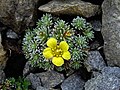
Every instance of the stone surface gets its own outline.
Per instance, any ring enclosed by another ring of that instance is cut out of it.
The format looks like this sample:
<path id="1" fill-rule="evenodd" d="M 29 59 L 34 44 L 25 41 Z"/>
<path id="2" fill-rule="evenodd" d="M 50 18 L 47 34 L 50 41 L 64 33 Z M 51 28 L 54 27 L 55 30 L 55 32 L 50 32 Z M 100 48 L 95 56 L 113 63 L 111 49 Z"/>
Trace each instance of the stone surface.
<path id="1" fill-rule="evenodd" d="M 25 78 L 30 81 L 33 89 L 35 89 L 39 86 L 41 86 L 41 82 L 39 77 L 34 74 L 31 73 Z"/>
<path id="2" fill-rule="evenodd" d="M 33 26 L 35 22 L 37 7 L 36 6 L 38 0 L 0 0 L 0 22 L 1 22 L 9 27 L 13 30 L 18 33 L 23 33 L 21 32 L 25 30 L 27 26 Z"/>
<path id="3" fill-rule="evenodd" d="M 40 86 L 39 87 L 38 86 L 36 90 L 61 90 L 59 89 L 47 88 Z"/>
<path id="4" fill-rule="evenodd" d="M 102 25 L 100 21 L 96 20 L 90 22 L 95 32 L 96 31 L 101 31 L 102 27 Z"/>
<path id="5" fill-rule="evenodd" d="M 3 70 L 5 68 L 6 64 L 6 63 L 8 59 L 6 52 L 3 47 L 1 43 L 2 42 L 1 31 L 0 33 L 0 70 Z"/>
<path id="6" fill-rule="evenodd" d="M 83 1 L 90 2 L 96 4 L 101 5 L 104 0 L 97 0 L 99 1 L 93 0 L 81 0 Z"/>
<path id="7" fill-rule="evenodd" d="M 91 79 L 86 82 L 84 88 L 85 86 L 85 90 L 120 90 L 120 79 L 114 76 L 107 74 L 105 75 L 99 75 L 96 77 Z"/>
<path id="8" fill-rule="evenodd" d="M 76 73 L 70 76 L 66 79 L 65 80 L 62 84 L 61 86 L 62 90 L 83 90 L 83 89 L 85 82 L 82 80 L 80 75 Z"/>
<path id="9" fill-rule="evenodd" d="M 79 0 L 53 0 L 48 3 L 39 7 L 39 10 L 45 12 L 47 12 L 59 15 L 60 14 L 65 14 L 74 15 L 78 15 L 86 17 L 96 16 L 95 15 L 100 13 L 100 6 L 99 5 L 95 5 L 88 2 L 86 2 Z"/>
<path id="10" fill-rule="evenodd" d="M 4 83 L 3 82 L 5 79 L 5 74 L 3 70 L 0 70 L 0 83 Z"/>
<path id="11" fill-rule="evenodd" d="M 14 32 L 12 30 L 8 30 L 7 34 L 6 32 L 7 38 L 14 39 L 18 39 L 18 35 Z"/>
<path id="12" fill-rule="evenodd" d="M 91 77 L 98 77 L 96 76 L 101 75 L 101 72 L 99 71 L 92 71 Z"/>
<path id="13" fill-rule="evenodd" d="M 105 67 L 100 71 L 102 72 L 96 72 L 98 71 L 94 72 L 93 71 L 94 76 L 95 77 L 91 79 L 86 82 L 84 88 L 85 86 L 85 90 L 120 90 L 120 68 L 118 67 Z"/>
<path id="14" fill-rule="evenodd" d="M 50 90 L 47 88 L 45 88 L 41 86 L 38 86 L 36 90 Z"/>
<path id="15" fill-rule="evenodd" d="M 62 81 L 63 83 L 64 78 L 63 74 L 57 73 L 59 72 L 52 71 L 49 71 L 45 72 L 36 74 L 41 80 L 43 87 L 47 88 L 51 88 L 56 86 L 60 84 Z"/>
<path id="16" fill-rule="evenodd" d="M 31 74 L 29 73 L 33 70 L 33 66 L 32 68 L 29 60 L 28 63 L 27 61 L 23 70 L 23 76 L 27 76 L 29 74 Z"/>
<path id="17" fill-rule="evenodd" d="M 102 72 L 103 75 L 107 75 L 106 74 L 118 77 L 120 80 L 120 68 L 118 67 L 106 67 L 104 68 L 103 68 L 101 72 Z"/>
<path id="18" fill-rule="evenodd" d="M 102 12 L 103 10 L 102 17 L 102 30 L 101 30 L 104 40 L 104 51 L 105 55 L 108 65 L 113 66 L 120 66 L 120 0 L 104 0 L 102 7 Z"/>
<path id="19" fill-rule="evenodd" d="M 89 72 L 92 71 L 99 71 L 103 69 L 101 68 L 104 68 L 106 66 L 104 61 L 102 57 L 99 52 L 100 51 L 90 51 L 88 57 L 88 58 L 85 62 L 85 66 Z"/>
<path id="20" fill-rule="evenodd" d="M 101 47 L 100 42 L 96 41 L 92 42 L 90 45 L 90 49 L 93 50 L 97 50 L 101 49 Z"/>
<path id="21" fill-rule="evenodd" d="M 11 51 L 17 54 L 23 54 L 23 52 L 21 48 L 21 41 L 23 41 L 19 38 L 17 38 L 11 35 L 9 38 L 7 35 L 7 39 L 6 37 L 3 42 L 5 42 L 3 44 L 6 50 L 9 50 L 11 54 Z"/>

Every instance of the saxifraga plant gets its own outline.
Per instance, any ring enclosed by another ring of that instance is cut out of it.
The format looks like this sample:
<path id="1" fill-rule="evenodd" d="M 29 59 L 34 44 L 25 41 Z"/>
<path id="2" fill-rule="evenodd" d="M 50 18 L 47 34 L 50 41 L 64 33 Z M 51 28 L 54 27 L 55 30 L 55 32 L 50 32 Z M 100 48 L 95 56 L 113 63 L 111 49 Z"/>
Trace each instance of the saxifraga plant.
<path id="1" fill-rule="evenodd" d="M 45 14 L 47 15 L 43 15 L 39 21 L 38 19 L 37 26 L 37 27 L 32 30 L 28 29 L 23 40 L 23 49 L 26 59 L 28 59 L 33 67 L 37 67 L 42 68 L 46 70 L 52 69 L 56 69 L 59 71 L 71 69 L 78 69 L 83 65 L 84 61 L 87 57 L 89 48 L 89 41 L 93 39 L 91 38 L 94 38 L 94 34 L 92 30 L 92 26 L 88 23 L 87 24 L 86 20 L 78 16 L 76 19 L 75 17 L 71 23 L 71 24 L 66 23 L 65 21 L 58 18 L 57 20 L 52 17 L 51 14 Z"/>
<path id="2" fill-rule="evenodd" d="M 16 79 L 12 77 L 13 78 L 9 78 L 4 81 L 2 85 L 2 90 L 29 90 L 29 87 L 31 84 L 29 81 L 24 78 L 20 77 L 17 79 Z"/>

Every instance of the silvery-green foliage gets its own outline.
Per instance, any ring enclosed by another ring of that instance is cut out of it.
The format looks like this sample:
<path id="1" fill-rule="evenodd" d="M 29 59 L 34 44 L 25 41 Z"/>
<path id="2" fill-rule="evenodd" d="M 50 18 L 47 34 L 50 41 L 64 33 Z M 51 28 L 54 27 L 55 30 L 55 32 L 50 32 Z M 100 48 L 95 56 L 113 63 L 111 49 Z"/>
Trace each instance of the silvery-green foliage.
<path id="1" fill-rule="evenodd" d="M 89 48 L 88 44 L 90 39 L 91 41 L 94 36 L 94 32 L 93 34 L 92 28 L 90 24 L 86 22 L 86 20 L 80 17 L 74 18 L 71 24 L 66 23 L 65 21 L 58 18 L 57 19 L 52 17 L 50 14 L 46 14 L 42 16 L 40 20 L 39 19 L 36 25 L 38 26 L 32 30 L 28 29 L 28 31 L 27 29 L 23 40 L 23 49 L 26 59 L 30 60 L 31 64 L 33 67 L 37 67 L 42 68 L 46 70 L 53 69 L 55 69 L 59 71 L 71 69 L 79 69 L 82 65 L 87 56 Z M 46 44 L 47 40 L 51 37 L 53 37 L 57 39 L 58 41 L 58 43 L 64 40 L 69 44 L 69 50 L 71 54 L 71 59 L 68 61 L 65 60 L 65 62 L 63 66 L 59 67 L 54 66 L 51 61 L 52 60 L 45 59 L 42 53 L 45 48 L 47 47 Z"/>
<path id="2" fill-rule="evenodd" d="M 77 18 L 74 18 L 71 24 L 78 32 L 79 35 L 79 33 L 86 37 L 87 41 L 92 40 L 94 37 L 94 32 L 92 31 L 92 27 L 90 23 L 87 23 L 85 19 L 81 17 L 77 16 Z"/>
<path id="3" fill-rule="evenodd" d="M 76 28 L 75 29 L 81 30 L 85 28 L 86 24 L 86 20 L 81 17 L 77 16 L 77 18 L 74 18 L 71 24 L 74 25 L 72 26 Z"/>
<path id="4" fill-rule="evenodd" d="M 37 28 L 43 27 L 50 28 L 51 27 L 53 23 L 52 22 L 52 18 L 51 14 L 46 14 L 45 16 L 44 14 L 42 18 L 41 16 L 41 20 L 38 20 L 37 24 Z"/>

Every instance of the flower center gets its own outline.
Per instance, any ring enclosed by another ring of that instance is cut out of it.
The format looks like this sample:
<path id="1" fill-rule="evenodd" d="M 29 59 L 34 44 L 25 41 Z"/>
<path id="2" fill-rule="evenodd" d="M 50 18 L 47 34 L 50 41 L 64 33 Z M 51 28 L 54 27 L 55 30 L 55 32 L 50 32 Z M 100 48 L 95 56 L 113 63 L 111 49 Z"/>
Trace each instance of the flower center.
<path id="1" fill-rule="evenodd" d="M 55 57 L 61 57 L 63 53 L 60 47 L 58 46 L 56 46 L 53 50 L 52 48 L 53 54 Z"/>

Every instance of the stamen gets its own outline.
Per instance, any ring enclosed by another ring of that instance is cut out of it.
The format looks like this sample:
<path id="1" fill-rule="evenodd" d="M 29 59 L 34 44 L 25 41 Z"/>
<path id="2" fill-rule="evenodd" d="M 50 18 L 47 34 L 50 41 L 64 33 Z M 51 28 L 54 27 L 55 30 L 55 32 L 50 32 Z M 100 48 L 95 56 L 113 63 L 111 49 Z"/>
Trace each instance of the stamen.
<path id="1" fill-rule="evenodd" d="M 57 57 L 61 57 L 63 53 L 62 50 L 58 44 L 53 50 L 52 48 L 53 55 Z"/>
<path id="2" fill-rule="evenodd" d="M 59 55 L 60 58 L 62 55 Z"/>
<path id="3" fill-rule="evenodd" d="M 50 49 L 53 51 L 54 51 L 54 49 Z"/>

